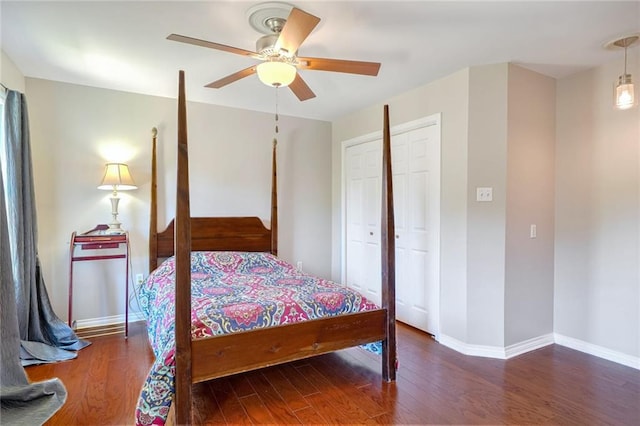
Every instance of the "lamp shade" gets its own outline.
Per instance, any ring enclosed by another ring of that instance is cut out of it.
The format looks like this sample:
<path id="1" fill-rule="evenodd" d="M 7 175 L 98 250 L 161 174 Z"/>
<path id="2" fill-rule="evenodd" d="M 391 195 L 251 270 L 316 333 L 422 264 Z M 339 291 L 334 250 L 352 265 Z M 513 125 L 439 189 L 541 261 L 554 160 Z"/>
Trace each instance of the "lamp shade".
<path id="1" fill-rule="evenodd" d="M 257 73 L 260 81 L 269 86 L 282 87 L 287 86 L 292 83 L 296 76 L 296 67 L 288 63 L 275 61 L 261 62 L 257 67 Z"/>
<path id="2" fill-rule="evenodd" d="M 635 90 L 634 85 L 629 74 L 624 74 L 619 77 L 618 83 L 615 88 L 615 92 L 614 96 L 615 106 L 619 109 L 628 109 L 633 107 L 636 103 L 635 94 Z"/>
<path id="3" fill-rule="evenodd" d="M 107 190 L 132 190 L 137 188 L 132 178 L 127 165 L 122 163 L 106 163 L 105 172 L 100 185 L 99 184 L 98 189 Z"/>

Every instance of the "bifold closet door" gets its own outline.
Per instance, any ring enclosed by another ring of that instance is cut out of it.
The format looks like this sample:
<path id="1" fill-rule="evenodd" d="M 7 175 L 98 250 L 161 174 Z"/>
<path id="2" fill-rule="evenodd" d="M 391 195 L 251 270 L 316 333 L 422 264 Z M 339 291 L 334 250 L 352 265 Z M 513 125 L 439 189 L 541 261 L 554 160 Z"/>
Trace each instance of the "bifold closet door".
<path id="1" fill-rule="evenodd" d="M 394 135 L 392 139 L 392 158 L 393 162 L 396 254 L 396 313 L 399 320 L 435 335 L 438 328 L 439 286 L 439 241 L 438 237 L 439 221 L 439 192 L 440 188 L 439 175 L 439 133 L 433 125 Z"/>
<path id="2" fill-rule="evenodd" d="M 346 151 L 346 220 L 346 284 L 358 291 L 377 304 L 381 304 L 381 261 L 380 238 L 381 172 L 381 140 L 377 140 L 348 147 Z"/>
<path id="3" fill-rule="evenodd" d="M 440 167 L 440 134 L 439 125 L 427 125 L 422 127 L 392 133 L 392 160 L 394 192 L 396 257 L 396 299 L 397 319 L 429 333 L 437 334 L 439 325 L 439 231 Z M 345 281 L 348 286 L 355 289 L 376 303 L 380 304 L 380 264 L 381 148 L 381 140 L 374 140 L 347 146 L 345 150 L 344 198 L 345 204 Z"/>

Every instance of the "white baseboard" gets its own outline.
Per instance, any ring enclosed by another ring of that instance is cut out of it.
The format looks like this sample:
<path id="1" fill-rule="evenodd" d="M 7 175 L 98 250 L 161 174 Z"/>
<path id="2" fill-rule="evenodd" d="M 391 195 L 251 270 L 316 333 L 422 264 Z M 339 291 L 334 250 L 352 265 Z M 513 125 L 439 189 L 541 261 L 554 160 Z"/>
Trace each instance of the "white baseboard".
<path id="1" fill-rule="evenodd" d="M 596 345 L 580 340 L 562 335 L 554 332 L 554 340 L 556 344 L 608 360 L 614 362 L 633 368 L 640 370 L 640 357 L 633 356 Z"/>
<path id="2" fill-rule="evenodd" d="M 85 328 L 106 326 L 116 324 L 123 324 L 125 321 L 125 317 L 124 313 L 119 315 L 104 317 L 87 319 L 74 321 L 76 329 L 80 329 Z M 129 323 L 139 321 L 145 321 L 145 318 L 141 312 L 129 312 Z"/>
<path id="3" fill-rule="evenodd" d="M 550 345 L 554 343 L 554 337 L 553 333 L 548 333 L 548 334 L 536 337 L 511 345 L 507 346 L 505 349 L 506 359 L 508 359 L 528 352 Z"/>
<path id="4" fill-rule="evenodd" d="M 554 343 L 554 336 L 550 333 L 545 335 L 537 337 L 505 347 L 468 344 L 446 335 L 441 334 L 439 342 L 450 348 L 466 355 L 477 356 L 499 359 L 508 359 L 540 348 Z"/>
<path id="5" fill-rule="evenodd" d="M 636 357 L 556 333 L 550 333 L 545 335 L 537 337 L 505 347 L 491 346 L 468 344 L 446 335 L 441 334 L 438 341 L 442 344 L 465 355 L 485 357 L 499 359 L 508 359 L 540 348 L 554 343 L 563 346 L 617 363 L 640 370 L 640 357 Z"/>
<path id="6" fill-rule="evenodd" d="M 478 345 L 466 343 L 444 334 L 440 334 L 438 342 L 456 351 L 466 355 L 502 359 L 506 359 L 504 348 L 493 346 Z"/>

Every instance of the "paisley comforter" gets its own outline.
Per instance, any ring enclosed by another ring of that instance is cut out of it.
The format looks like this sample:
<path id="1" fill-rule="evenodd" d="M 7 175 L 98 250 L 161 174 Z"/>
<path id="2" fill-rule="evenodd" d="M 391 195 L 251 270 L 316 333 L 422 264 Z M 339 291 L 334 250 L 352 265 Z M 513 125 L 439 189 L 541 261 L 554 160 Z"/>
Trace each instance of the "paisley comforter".
<path id="1" fill-rule="evenodd" d="M 359 294 L 335 283 L 299 272 L 291 265 L 267 253 L 233 252 L 192 252 L 192 293 L 191 332 L 194 339 L 246 330 L 287 324 L 316 318 L 376 309 L 375 305 Z M 148 334 L 156 359 L 143 386 L 136 411 L 136 425 L 165 424 L 174 392 L 175 350 L 174 258 L 169 258 L 146 279 L 139 291 L 139 302 L 147 320 Z"/>

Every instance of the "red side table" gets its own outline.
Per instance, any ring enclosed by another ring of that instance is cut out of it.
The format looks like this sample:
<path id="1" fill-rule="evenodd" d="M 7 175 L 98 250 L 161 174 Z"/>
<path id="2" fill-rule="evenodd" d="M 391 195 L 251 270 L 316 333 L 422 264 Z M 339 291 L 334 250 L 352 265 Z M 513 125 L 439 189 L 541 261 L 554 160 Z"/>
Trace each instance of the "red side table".
<path id="1" fill-rule="evenodd" d="M 128 338 L 128 305 L 129 293 L 128 289 L 129 273 L 129 264 L 128 260 L 130 251 L 129 238 L 127 231 L 121 234 L 107 234 L 108 225 L 98 225 L 97 227 L 85 233 L 79 235 L 75 232 L 71 234 L 69 264 L 69 287 L 68 320 L 69 326 L 72 327 L 73 282 L 73 264 L 77 261 L 89 261 L 115 259 L 124 259 L 126 265 L 125 282 L 125 338 Z M 123 253 L 101 255 L 89 254 L 91 255 L 74 254 L 78 246 L 83 250 L 89 250 L 116 249 L 124 246 Z"/>

